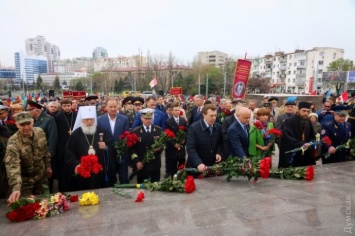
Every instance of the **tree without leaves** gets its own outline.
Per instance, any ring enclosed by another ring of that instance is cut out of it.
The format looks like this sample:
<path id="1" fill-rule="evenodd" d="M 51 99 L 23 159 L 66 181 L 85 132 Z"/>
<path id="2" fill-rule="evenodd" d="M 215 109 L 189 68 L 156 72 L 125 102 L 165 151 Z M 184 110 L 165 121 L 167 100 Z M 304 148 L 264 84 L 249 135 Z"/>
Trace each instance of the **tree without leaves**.
<path id="1" fill-rule="evenodd" d="M 249 79 L 247 87 L 248 92 L 264 93 L 268 93 L 270 90 L 269 84 L 270 82 L 270 78 L 265 78 L 253 77 Z"/>

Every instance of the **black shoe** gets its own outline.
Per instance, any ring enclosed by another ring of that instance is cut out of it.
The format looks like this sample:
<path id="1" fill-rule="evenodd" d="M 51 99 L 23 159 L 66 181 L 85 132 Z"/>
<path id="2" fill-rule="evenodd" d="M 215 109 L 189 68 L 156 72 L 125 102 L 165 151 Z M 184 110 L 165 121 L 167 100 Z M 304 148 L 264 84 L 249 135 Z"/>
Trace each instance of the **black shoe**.
<path id="1" fill-rule="evenodd" d="M 166 173 L 164 176 L 164 178 L 169 178 L 170 177 L 170 173 Z"/>

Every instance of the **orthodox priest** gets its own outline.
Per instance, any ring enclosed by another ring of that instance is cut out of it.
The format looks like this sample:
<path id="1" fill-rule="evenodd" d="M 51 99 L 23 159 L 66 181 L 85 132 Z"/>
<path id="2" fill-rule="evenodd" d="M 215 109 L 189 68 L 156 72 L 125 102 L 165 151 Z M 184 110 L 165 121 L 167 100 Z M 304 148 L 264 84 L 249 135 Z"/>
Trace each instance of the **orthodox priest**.
<path id="1" fill-rule="evenodd" d="M 56 158 L 53 164 L 53 172 L 54 178 L 58 178 L 58 188 L 60 192 L 67 192 L 65 181 L 65 164 L 64 160 L 65 154 L 65 147 L 69 139 L 73 129 L 78 112 L 72 111 L 72 99 L 62 99 L 60 103 L 61 103 L 62 111 L 61 111 L 55 115 L 55 119 L 57 124 L 58 134 L 58 139 L 56 151 Z"/>
<path id="2" fill-rule="evenodd" d="M 104 130 L 97 126 L 96 111 L 96 106 L 84 106 L 79 108 L 77 118 L 74 126 L 74 130 L 70 137 L 66 146 L 66 152 L 65 157 L 67 182 L 69 190 L 67 191 L 74 191 L 108 187 L 112 187 L 117 181 L 115 173 L 115 160 L 113 152 L 113 142 L 109 135 L 106 134 Z M 81 162 L 81 156 L 91 155 L 89 154 L 98 156 L 98 161 L 104 169 L 97 174 L 91 173 L 91 176 L 87 178 L 78 175 L 78 168 Z"/>
<path id="3" fill-rule="evenodd" d="M 312 125 L 309 121 L 308 116 L 310 112 L 311 104 L 307 102 L 299 102 L 298 106 L 299 110 L 296 115 L 292 116 L 284 121 L 282 128 L 282 133 L 283 135 L 281 139 L 280 145 L 279 168 L 281 167 L 284 168 L 292 166 L 294 167 L 311 165 L 315 165 L 315 158 L 313 157 L 313 153 L 309 143 L 315 140 L 315 134 Z M 286 152 L 301 147 L 308 148 L 302 156 L 302 150 L 294 153 L 284 153 Z"/>

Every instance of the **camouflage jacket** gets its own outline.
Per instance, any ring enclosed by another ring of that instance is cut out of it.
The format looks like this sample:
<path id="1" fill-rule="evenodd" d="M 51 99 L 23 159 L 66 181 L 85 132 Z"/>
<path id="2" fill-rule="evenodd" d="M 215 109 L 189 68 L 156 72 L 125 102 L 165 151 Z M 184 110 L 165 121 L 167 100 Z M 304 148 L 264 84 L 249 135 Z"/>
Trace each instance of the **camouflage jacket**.
<path id="1" fill-rule="evenodd" d="M 4 159 L 9 184 L 12 188 L 13 192 L 17 190 L 21 191 L 21 187 L 23 180 L 27 179 L 31 179 L 35 182 L 43 178 L 46 174 L 46 168 L 51 167 L 50 161 L 51 159 L 48 151 L 46 135 L 42 129 L 34 127 L 33 130 L 34 134 L 32 138 L 23 137 L 19 131 L 14 134 L 8 141 L 8 142 Z"/>

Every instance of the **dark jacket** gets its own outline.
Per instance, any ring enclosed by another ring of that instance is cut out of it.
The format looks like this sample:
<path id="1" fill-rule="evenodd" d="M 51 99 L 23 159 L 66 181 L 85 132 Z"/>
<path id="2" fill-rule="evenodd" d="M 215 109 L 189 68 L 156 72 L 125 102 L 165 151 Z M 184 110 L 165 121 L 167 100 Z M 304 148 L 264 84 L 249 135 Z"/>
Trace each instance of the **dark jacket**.
<path id="1" fill-rule="evenodd" d="M 247 135 L 243 128 L 239 123 L 237 120 L 227 129 L 228 139 L 229 139 L 228 143 L 229 149 L 228 156 L 231 155 L 234 157 L 244 158 L 249 156 L 248 150 L 249 144 L 249 134 Z"/>
<path id="2" fill-rule="evenodd" d="M 227 131 L 230 126 L 236 121 L 236 120 L 234 112 L 233 114 L 225 118 L 225 119 L 222 125 L 223 144 L 223 151 L 225 159 L 227 156 L 228 158 L 228 136 Z"/>
<path id="3" fill-rule="evenodd" d="M 171 139 L 168 141 L 167 141 L 165 153 L 166 154 L 166 158 L 172 159 L 176 160 L 174 159 L 184 158 L 186 154 L 185 147 L 186 142 L 186 138 L 185 137 L 185 142 L 182 146 L 179 152 L 177 150 L 175 147 L 176 142 L 175 139 Z M 186 120 L 184 118 L 180 117 L 179 118 L 179 123 L 178 125 L 174 118 L 173 115 L 170 119 L 166 120 L 166 128 L 169 129 L 174 132 L 175 136 L 177 134 L 179 130 L 179 126 L 182 126 L 186 128 L 187 124 Z M 186 134 L 187 130 L 187 128 L 185 131 Z M 179 156 L 176 155 L 179 154 Z"/>
<path id="4" fill-rule="evenodd" d="M 223 140 L 221 128 L 221 124 L 215 123 L 214 126 L 212 135 L 211 137 L 209 129 L 206 125 L 203 119 L 192 124 L 191 125 L 188 131 L 187 139 L 186 144 L 188 156 L 187 167 L 197 168 L 198 165 L 203 164 L 210 166 L 214 164 L 216 159 L 216 154 L 223 156 L 222 151 L 223 153 Z"/>

